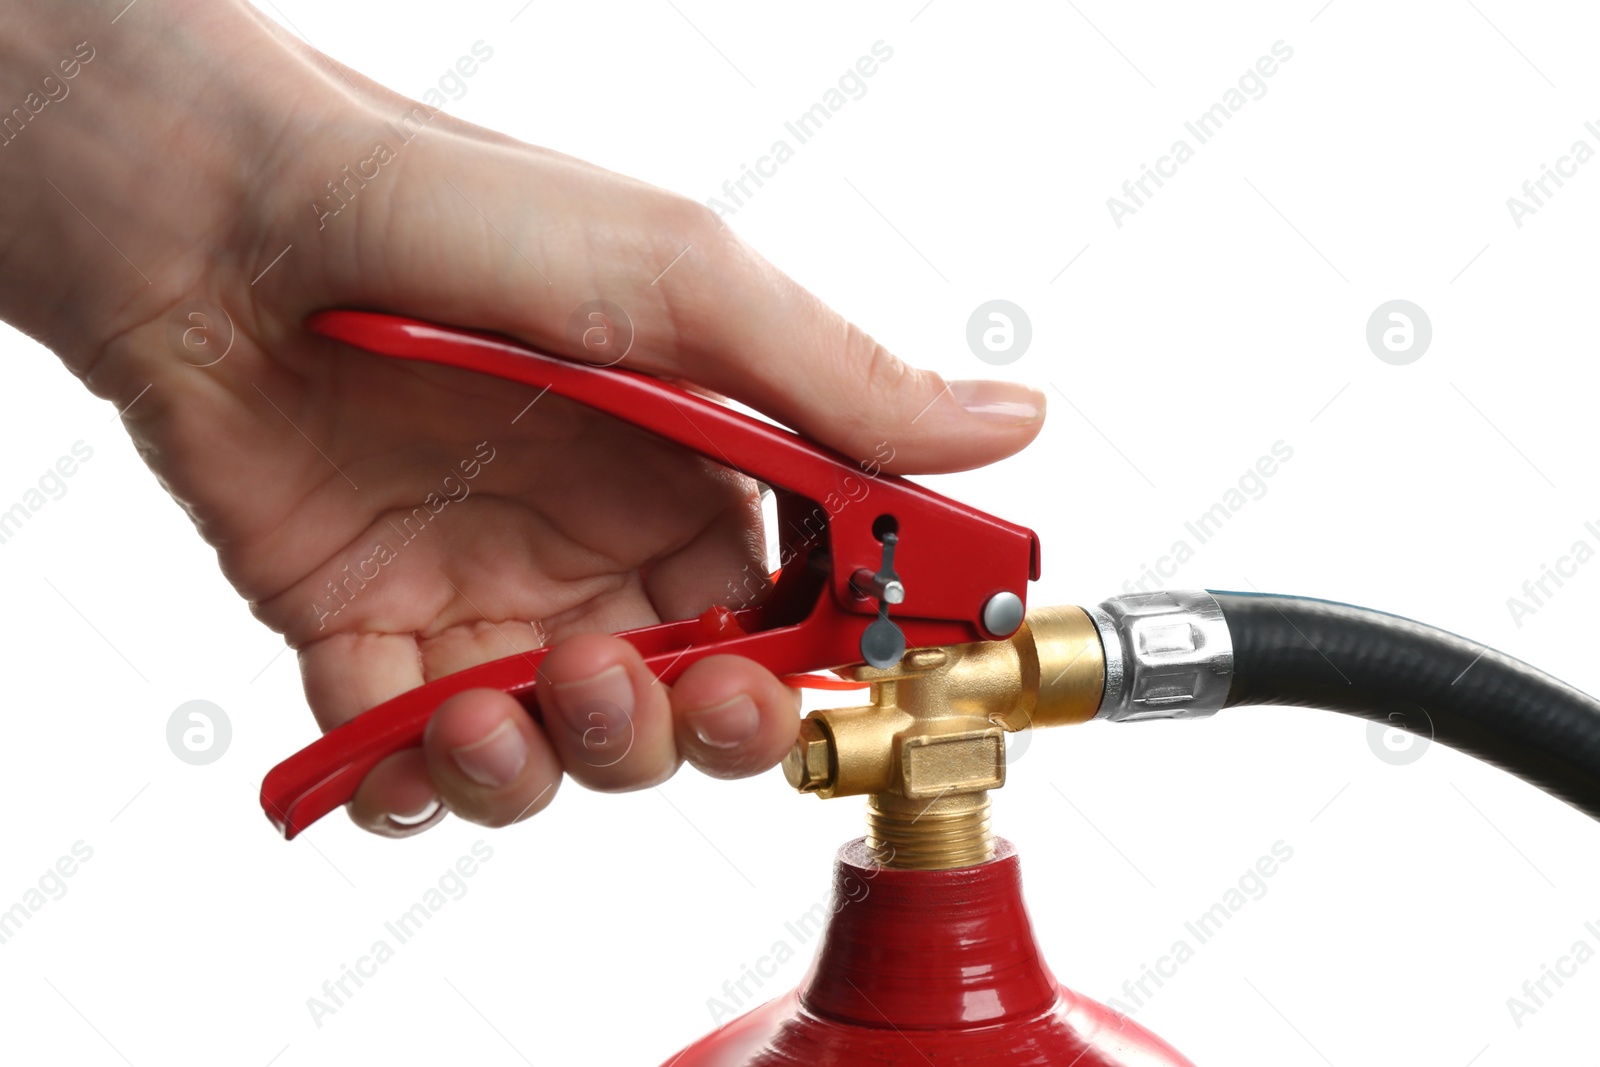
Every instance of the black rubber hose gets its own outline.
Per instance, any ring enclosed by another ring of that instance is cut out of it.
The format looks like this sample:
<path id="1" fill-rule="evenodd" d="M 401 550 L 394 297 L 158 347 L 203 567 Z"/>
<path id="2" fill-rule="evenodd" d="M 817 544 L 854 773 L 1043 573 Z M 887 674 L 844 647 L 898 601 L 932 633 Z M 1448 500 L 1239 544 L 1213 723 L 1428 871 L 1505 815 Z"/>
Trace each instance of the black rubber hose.
<path id="1" fill-rule="evenodd" d="M 1331 601 L 1269 594 L 1211 591 L 1221 608 L 1233 644 L 1234 672 L 1225 706 L 1286 705 L 1323 708 L 1390 724 L 1433 739 L 1504 769 L 1600 820 L 1600 701 L 1516 659 L 1449 632 L 1394 615 Z"/>

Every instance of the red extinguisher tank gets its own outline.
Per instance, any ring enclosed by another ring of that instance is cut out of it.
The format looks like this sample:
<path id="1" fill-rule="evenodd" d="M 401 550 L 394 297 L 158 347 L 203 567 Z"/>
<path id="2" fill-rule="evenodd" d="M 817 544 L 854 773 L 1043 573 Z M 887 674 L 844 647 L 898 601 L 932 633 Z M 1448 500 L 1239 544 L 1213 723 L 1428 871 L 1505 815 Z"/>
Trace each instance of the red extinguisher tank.
<path id="1" fill-rule="evenodd" d="M 1042 959 L 1022 898 L 1019 862 L 1010 842 L 997 841 L 995 859 L 975 866 L 927 871 L 876 867 L 863 839 L 841 848 L 835 867 L 833 911 L 810 972 L 798 989 L 730 1022 L 673 1057 L 663 1067 L 1045 1067 L 1194 1067 L 1189 1060 L 1127 1017 L 1059 985 Z"/>

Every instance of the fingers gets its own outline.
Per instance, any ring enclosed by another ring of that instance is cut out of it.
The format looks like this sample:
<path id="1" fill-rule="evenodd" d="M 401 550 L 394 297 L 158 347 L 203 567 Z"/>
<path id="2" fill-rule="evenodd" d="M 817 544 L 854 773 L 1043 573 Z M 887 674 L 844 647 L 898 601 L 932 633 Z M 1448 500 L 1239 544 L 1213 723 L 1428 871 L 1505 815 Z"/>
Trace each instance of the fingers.
<path id="1" fill-rule="evenodd" d="M 481 689 L 457 693 L 443 702 L 430 721 L 424 735 L 425 769 L 447 808 L 472 822 L 496 828 L 533 816 L 552 801 L 562 776 L 562 765 L 552 745 L 517 700 L 500 691 Z"/>
<path id="2" fill-rule="evenodd" d="M 363 779 L 347 809 L 351 820 L 368 831 L 387 837 L 407 837 L 427 829 L 441 821 L 446 813 L 430 777 L 422 750 L 411 749 L 393 754 L 382 761 Z"/>
<path id="3" fill-rule="evenodd" d="M 550 805 L 564 773 L 593 790 L 619 792 L 652 787 L 668 779 L 684 759 L 714 778 L 737 778 L 758 774 L 779 762 L 793 743 L 798 729 L 799 695 L 754 661 L 731 655 L 711 656 L 688 667 L 669 694 L 632 644 L 604 633 L 578 635 L 557 646 L 543 661 L 538 697 L 543 727 L 513 698 L 496 690 L 468 690 L 443 701 L 425 731 L 423 749 L 397 753 L 379 764 L 361 784 L 349 810 L 360 826 L 384 836 L 406 837 L 436 823 L 446 810 L 484 826 L 501 827 L 528 818 Z"/>
<path id="4" fill-rule="evenodd" d="M 299 661 L 307 699 L 322 729 L 327 731 L 424 682 L 415 638 L 408 634 L 341 634 L 315 642 L 300 650 Z M 355 824 L 382 836 L 403 837 L 418 833 L 443 819 L 445 812 L 419 749 L 393 753 L 370 771 L 345 809 Z"/>
<path id="5" fill-rule="evenodd" d="M 667 691 L 631 644 L 608 634 L 588 633 L 575 636 L 556 646 L 543 661 L 537 694 L 547 736 L 569 775 L 582 784 L 596 790 L 619 791 L 650 787 L 668 779 L 679 764 Z"/>
<path id="6" fill-rule="evenodd" d="M 777 764 L 793 744 L 798 731 L 799 696 L 758 663 L 732 655 L 713 655 L 688 667 L 668 692 L 630 643 L 607 634 L 584 634 L 559 645 L 544 662 L 540 699 L 546 730 L 569 775 L 590 788 L 612 791 L 646 788 L 668 779 L 683 759 L 714 778 L 738 778 L 757 774 Z"/>
<path id="7" fill-rule="evenodd" d="M 737 778 L 755 775 L 778 763 L 795 743 L 799 726 L 800 696 L 763 667 L 743 657 L 716 654 L 689 666 L 673 687 L 672 699 L 676 714 L 676 735 L 679 753 L 702 772 L 717 778 Z"/>

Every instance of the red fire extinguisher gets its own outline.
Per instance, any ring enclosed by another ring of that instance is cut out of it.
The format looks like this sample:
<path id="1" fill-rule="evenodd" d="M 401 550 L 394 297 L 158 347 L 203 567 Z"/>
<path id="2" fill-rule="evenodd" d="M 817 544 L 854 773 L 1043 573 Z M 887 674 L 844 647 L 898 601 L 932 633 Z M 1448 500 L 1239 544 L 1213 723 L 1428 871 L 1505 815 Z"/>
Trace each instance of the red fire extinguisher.
<path id="1" fill-rule="evenodd" d="M 789 1067 L 855 1064 L 894 1067 L 933 1064 L 1106 1067 L 1192 1067 L 1190 1061 L 1128 1017 L 1059 984 L 1042 958 L 1022 899 L 1019 861 L 1009 842 L 999 841 L 993 860 L 940 871 L 882 869 L 863 839 L 842 848 L 834 872 L 834 911 L 811 970 L 798 989 L 731 1022 L 669 1059 L 663 1067 Z"/>
<path id="2" fill-rule="evenodd" d="M 665 683 L 704 655 L 746 655 L 785 677 L 832 669 L 871 689 L 867 705 L 815 711 L 805 719 L 784 771 L 795 789 L 822 797 L 866 797 L 868 833 L 841 849 L 834 872 L 834 906 L 812 967 L 799 988 L 727 1024 L 666 1061 L 664 1067 L 1187 1067 L 1189 1061 L 1129 1018 L 1059 984 L 1044 961 L 1023 902 L 1018 857 L 990 828 L 989 792 L 1004 785 L 1006 732 L 1087 722 L 1201 718 L 1238 705 L 1318 706 L 1387 723 L 1429 721 L 1435 738 L 1518 775 L 1593 816 L 1600 817 L 1600 702 L 1514 659 L 1448 632 L 1384 613 L 1311 598 L 1198 590 L 1119 596 L 1092 608 L 1026 608 L 1027 583 L 1040 577 L 1041 551 L 1036 534 L 888 474 L 876 475 L 871 506 L 830 512 L 814 504 L 860 473 L 858 465 L 797 436 L 645 375 L 556 359 L 500 337 L 366 312 L 328 312 L 311 320 L 314 331 L 379 354 L 469 369 L 536 386 L 635 424 L 773 487 L 781 526 L 805 532 L 763 604 L 625 632 Z M 261 804 L 290 839 L 351 797 L 366 773 L 390 753 L 419 745 L 432 710 L 453 693 L 486 686 L 512 694 L 534 715 L 540 649 L 440 678 L 358 716 L 276 767 L 263 782 Z M 1425 709 L 1426 717 L 1395 716 L 1396 709 Z"/>

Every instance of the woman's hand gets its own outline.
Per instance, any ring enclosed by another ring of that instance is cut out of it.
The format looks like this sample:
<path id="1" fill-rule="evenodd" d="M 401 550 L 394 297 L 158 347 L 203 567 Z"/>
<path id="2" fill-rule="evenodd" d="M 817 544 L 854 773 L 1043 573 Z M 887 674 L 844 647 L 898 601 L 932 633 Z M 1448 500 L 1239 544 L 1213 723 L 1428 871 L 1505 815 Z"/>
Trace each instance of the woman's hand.
<path id="1" fill-rule="evenodd" d="M 0 313 L 50 344 L 95 393 L 116 403 L 142 455 L 218 554 L 224 572 L 261 618 L 298 650 L 308 701 L 325 731 L 429 679 L 548 643 L 540 727 L 506 694 L 480 689 L 447 699 L 430 724 L 424 749 L 393 755 L 365 779 L 350 809 L 358 824 L 380 833 L 405 834 L 451 810 L 487 826 L 511 823 L 548 805 L 564 773 L 593 789 L 624 790 L 660 783 L 685 759 L 714 776 L 750 775 L 776 764 L 796 736 L 797 697 L 751 660 L 719 655 L 692 665 L 669 691 L 613 631 L 696 615 L 765 573 L 758 495 L 749 480 L 589 409 L 497 379 L 368 355 L 306 334 L 305 317 L 328 306 L 378 309 L 514 335 L 556 355 L 584 356 L 585 304 L 606 300 L 632 322 L 625 367 L 705 387 L 757 408 L 840 452 L 904 473 L 968 469 L 1016 452 L 1039 431 L 1044 398 L 1016 384 L 945 381 L 903 364 L 743 245 L 707 208 L 668 192 L 464 123 L 399 96 L 311 51 L 241 4 L 179 0 L 155 5 L 83 4 L 72 16 L 0 15 L 7 99 L 85 40 L 95 53 L 70 82 L 71 92 L 0 153 L 0 175 L 18 195 L 0 209 Z"/>

